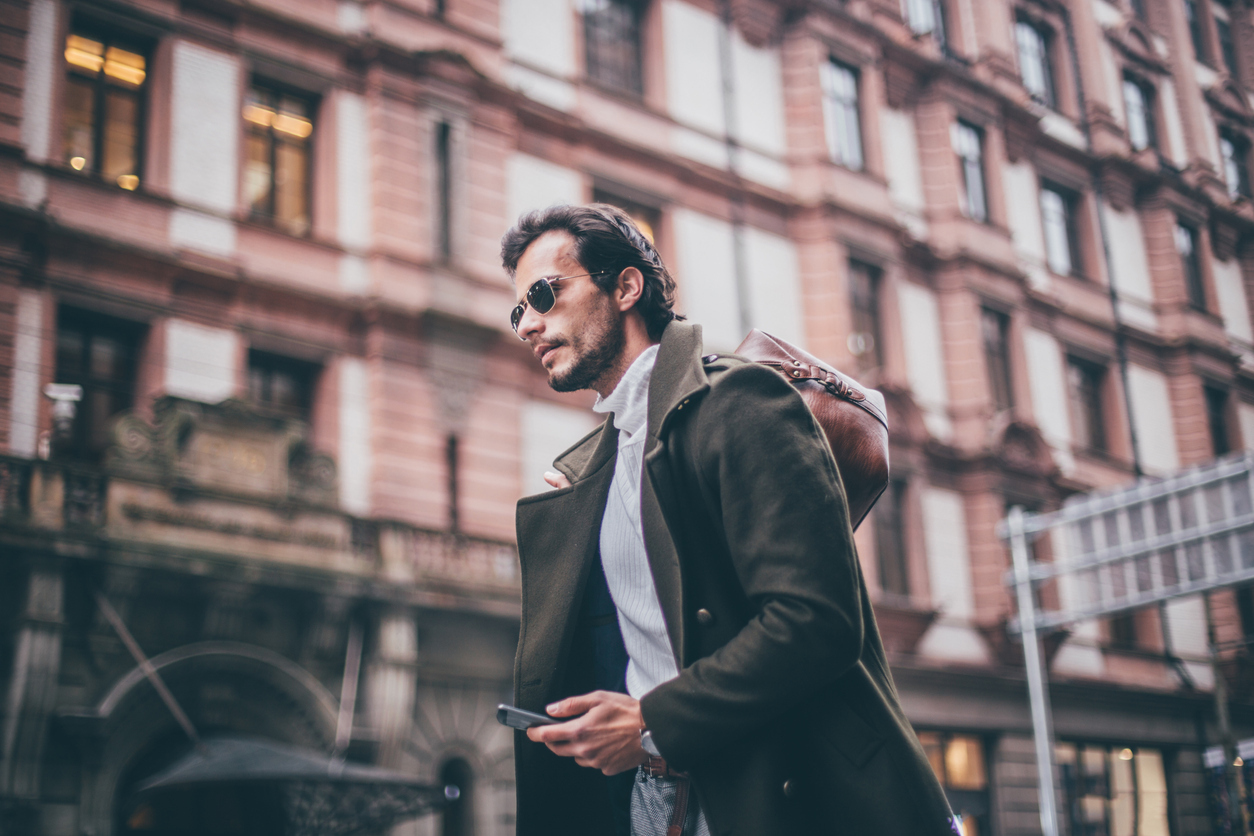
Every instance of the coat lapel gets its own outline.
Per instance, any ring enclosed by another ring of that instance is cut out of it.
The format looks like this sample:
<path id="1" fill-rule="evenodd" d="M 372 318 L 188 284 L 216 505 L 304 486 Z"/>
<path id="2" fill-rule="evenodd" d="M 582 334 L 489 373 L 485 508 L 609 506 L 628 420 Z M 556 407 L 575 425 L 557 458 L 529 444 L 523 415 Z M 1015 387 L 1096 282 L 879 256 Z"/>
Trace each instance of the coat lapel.
<path id="1" fill-rule="evenodd" d="M 572 486 L 519 500 L 516 521 L 521 566 L 522 622 L 515 676 L 518 706 L 537 711 L 553 698 L 564 674 L 561 663 L 566 658 L 581 604 L 581 598 L 592 561 L 597 559 L 600 524 L 614 470 L 617 447 L 617 432 L 609 422 L 558 458 L 557 467 L 572 480 Z"/>
<path id="2" fill-rule="evenodd" d="M 642 525 L 646 547 L 658 597 L 677 664 L 682 669 L 686 662 L 684 658 L 682 574 L 677 551 L 662 509 L 674 506 L 675 487 L 667 458 L 666 431 L 672 416 L 680 414 L 687 403 L 704 392 L 709 386 L 701 358 L 701 326 L 672 322 L 664 333 L 649 389 L 648 424 L 644 468 L 648 478 L 641 481 Z"/>

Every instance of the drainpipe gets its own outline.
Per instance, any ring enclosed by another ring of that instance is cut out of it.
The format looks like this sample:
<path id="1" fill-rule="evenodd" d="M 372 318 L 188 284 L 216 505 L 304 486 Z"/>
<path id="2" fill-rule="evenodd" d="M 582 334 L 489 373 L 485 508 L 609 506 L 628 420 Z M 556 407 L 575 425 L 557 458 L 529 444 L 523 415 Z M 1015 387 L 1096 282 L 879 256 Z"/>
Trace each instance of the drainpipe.
<path id="1" fill-rule="evenodd" d="M 724 139 L 728 168 L 733 186 L 730 202 L 732 233 L 734 278 L 737 296 L 740 329 L 747 335 L 752 326 L 750 312 L 748 278 L 746 272 L 744 245 L 744 200 L 741 180 L 738 169 L 739 145 L 736 127 L 737 121 L 736 92 L 732 46 L 733 19 L 730 0 L 721 0 L 720 6 L 721 18 L 718 40 L 722 103 L 725 128 Z"/>

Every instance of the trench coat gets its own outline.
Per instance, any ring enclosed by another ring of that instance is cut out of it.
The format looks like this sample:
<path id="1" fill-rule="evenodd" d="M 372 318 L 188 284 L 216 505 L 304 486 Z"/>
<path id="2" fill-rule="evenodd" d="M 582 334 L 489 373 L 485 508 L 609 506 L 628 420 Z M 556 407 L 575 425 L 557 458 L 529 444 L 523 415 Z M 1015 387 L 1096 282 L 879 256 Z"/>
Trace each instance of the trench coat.
<path id="1" fill-rule="evenodd" d="M 648 559 L 680 674 L 642 697 L 641 714 L 671 768 L 688 772 L 713 835 L 840 834 L 847 836 L 932 836 L 956 832 L 947 800 L 899 703 L 857 558 L 841 477 L 821 429 L 793 387 L 773 370 L 733 357 L 703 358 L 700 326 L 674 321 L 665 329 L 650 384 L 642 492 L 642 523 Z M 588 643 L 579 641 L 579 611 L 591 570 L 599 558 L 599 529 L 616 460 L 618 433 L 609 419 L 554 461 L 572 485 L 520 500 L 517 511 L 522 617 L 515 671 L 515 704 L 536 712 L 558 699 L 590 690 Z M 514 737 L 519 836 L 614 833 L 606 778 L 519 734 Z"/>

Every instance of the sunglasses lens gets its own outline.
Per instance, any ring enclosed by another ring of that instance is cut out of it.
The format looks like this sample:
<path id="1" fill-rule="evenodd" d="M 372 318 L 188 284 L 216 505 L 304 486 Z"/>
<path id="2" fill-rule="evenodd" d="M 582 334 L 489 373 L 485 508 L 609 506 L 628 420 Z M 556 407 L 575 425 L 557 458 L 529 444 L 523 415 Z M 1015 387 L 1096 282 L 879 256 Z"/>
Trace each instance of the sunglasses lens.
<path id="1" fill-rule="evenodd" d="M 510 318 L 511 325 L 514 331 L 517 332 L 519 323 L 524 313 L 524 309 L 523 305 L 516 305 L 511 313 Z"/>
<path id="2" fill-rule="evenodd" d="M 555 296 L 551 283 L 546 279 L 542 279 L 530 287 L 527 293 L 527 301 L 539 314 L 545 314 L 550 311 L 555 303 Z"/>

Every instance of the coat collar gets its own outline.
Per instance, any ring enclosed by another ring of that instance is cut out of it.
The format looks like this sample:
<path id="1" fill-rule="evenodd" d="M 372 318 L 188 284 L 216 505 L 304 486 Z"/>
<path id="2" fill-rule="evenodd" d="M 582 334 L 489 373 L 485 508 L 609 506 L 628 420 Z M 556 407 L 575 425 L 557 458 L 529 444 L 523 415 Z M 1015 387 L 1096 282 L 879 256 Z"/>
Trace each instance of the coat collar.
<path id="1" fill-rule="evenodd" d="M 652 449 L 664 430 L 668 419 L 685 401 L 707 389 L 709 384 L 702 359 L 702 333 L 700 325 L 672 320 L 667 326 L 663 334 L 656 363 L 650 383 L 648 422 L 648 449 Z"/>

